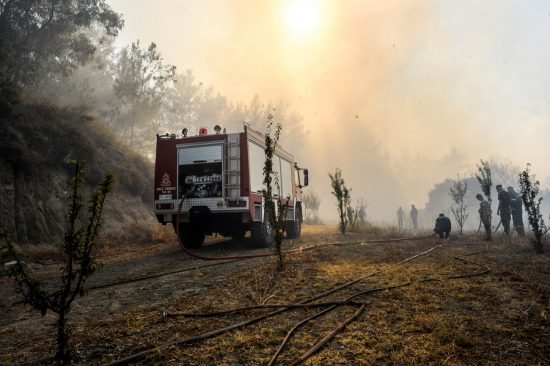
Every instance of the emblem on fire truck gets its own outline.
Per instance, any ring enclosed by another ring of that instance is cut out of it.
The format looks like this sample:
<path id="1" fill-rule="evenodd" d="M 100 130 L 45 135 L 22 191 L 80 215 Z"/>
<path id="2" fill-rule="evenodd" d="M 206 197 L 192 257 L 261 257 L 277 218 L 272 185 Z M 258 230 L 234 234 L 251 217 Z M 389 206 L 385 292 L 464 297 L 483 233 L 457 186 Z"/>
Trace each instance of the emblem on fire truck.
<path id="1" fill-rule="evenodd" d="M 166 172 L 165 172 L 162 177 L 162 179 L 160 183 L 161 186 L 165 187 L 172 186 L 172 182 L 171 182 L 169 174 Z"/>

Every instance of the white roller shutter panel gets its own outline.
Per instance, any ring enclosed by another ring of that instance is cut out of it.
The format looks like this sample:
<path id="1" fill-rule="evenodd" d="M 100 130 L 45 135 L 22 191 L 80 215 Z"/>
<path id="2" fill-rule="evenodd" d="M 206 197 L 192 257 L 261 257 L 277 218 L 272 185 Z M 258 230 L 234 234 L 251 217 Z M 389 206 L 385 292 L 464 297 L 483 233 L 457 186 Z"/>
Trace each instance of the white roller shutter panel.
<path id="1" fill-rule="evenodd" d="M 178 161 L 179 165 L 185 165 L 203 163 L 207 163 L 222 162 L 222 145 L 208 145 L 210 146 L 192 147 L 184 147 L 179 149 L 178 157 Z"/>

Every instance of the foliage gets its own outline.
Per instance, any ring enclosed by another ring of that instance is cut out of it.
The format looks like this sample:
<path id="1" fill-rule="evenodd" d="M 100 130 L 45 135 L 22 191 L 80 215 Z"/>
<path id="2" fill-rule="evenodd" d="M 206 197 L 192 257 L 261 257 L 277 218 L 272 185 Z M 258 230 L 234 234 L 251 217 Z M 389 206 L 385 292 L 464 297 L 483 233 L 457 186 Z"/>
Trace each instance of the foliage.
<path id="1" fill-rule="evenodd" d="M 546 226 L 540 208 L 543 197 L 538 197 L 540 189 L 540 183 L 534 175 L 530 175 L 530 169 L 531 165 L 528 163 L 525 170 L 520 173 L 519 178 L 520 190 L 525 209 L 527 212 L 529 222 L 535 236 L 535 240 L 533 242 L 534 248 L 536 252 L 542 254 L 543 252 L 542 238 L 549 229 Z"/>
<path id="2" fill-rule="evenodd" d="M 454 181 L 450 189 L 450 195 L 453 201 L 453 206 L 452 204 L 451 210 L 459 226 L 460 230 L 460 237 L 463 233 L 463 228 L 466 221 L 469 215 L 466 210 L 467 206 L 464 201 L 465 196 L 468 188 L 467 179 L 458 177 L 456 181 Z"/>
<path id="3" fill-rule="evenodd" d="M 72 303 L 77 296 L 84 296 L 86 292 L 85 285 L 88 278 L 101 267 L 92 254 L 101 225 L 101 217 L 106 196 L 111 191 L 114 179 L 113 174 L 107 174 L 104 180 L 90 198 L 88 209 L 89 215 L 87 227 L 81 227 L 78 223 L 79 213 L 83 206 L 81 195 L 79 191 L 84 182 L 85 168 L 83 161 L 76 161 L 75 166 L 75 172 L 72 182 L 72 197 L 66 218 L 68 227 L 65 233 L 65 239 L 60 249 L 63 255 L 64 265 L 58 289 L 52 292 L 45 291 L 43 283 L 33 278 L 16 251 L 9 237 L 5 231 L 0 234 L 5 239 L 5 246 L 9 255 L 14 258 L 17 263 L 9 268 L 9 275 L 15 279 L 17 290 L 24 296 L 24 301 L 40 312 L 43 316 L 50 310 L 58 315 L 57 324 L 57 348 L 56 359 L 61 364 L 70 363 L 71 355 L 69 348 L 69 333 L 67 329 L 67 322 Z"/>
<path id="4" fill-rule="evenodd" d="M 476 167 L 471 176 L 464 176 L 469 188 L 464 198 L 464 202 L 470 207 L 479 207 L 479 202 L 476 198 L 476 194 L 480 193 L 486 197 L 489 204 L 493 204 L 489 199 L 496 194 L 493 186 L 493 182 L 498 182 L 504 186 L 518 186 L 517 178 L 521 170 L 517 165 L 506 159 L 485 161 Z M 441 212 L 441 207 L 448 207 L 449 191 L 455 179 L 447 179 L 435 184 L 428 194 L 428 201 L 426 204 L 424 212 L 429 217 L 434 217 Z M 478 222 L 471 220 L 465 222 L 464 230 L 469 229 L 473 230 L 478 228 Z M 543 211 L 550 208 L 550 200 L 543 202 Z M 550 191 L 544 190 L 540 193 L 546 197 L 550 197 Z M 479 187 L 485 183 L 485 188 Z"/>
<path id="5" fill-rule="evenodd" d="M 116 35 L 123 25 L 122 17 L 112 10 L 105 0 L 27 0 L 23 1 L 7 0 L 0 0 L 0 41 L 3 45 L 2 50 L 7 56 L 0 68 L 0 79 L 7 79 L 23 86 L 32 86 L 39 75 L 48 75 L 52 79 L 69 75 L 80 65 L 86 64 L 93 56 L 95 49 L 89 36 L 85 31 L 93 25 L 98 25 L 105 29 L 109 35 Z"/>
<path id="6" fill-rule="evenodd" d="M 8 80 L 0 80 L 0 121 L 4 119 L 11 119 L 14 108 L 20 101 L 19 90 L 14 83 Z"/>
<path id="7" fill-rule="evenodd" d="M 91 190 L 102 182 L 106 171 L 112 172 L 117 176 L 116 199 L 125 199 L 125 204 L 137 204 L 143 209 L 152 204 L 151 183 L 153 176 L 153 165 L 141 156 L 116 139 L 111 131 L 99 121 L 91 117 L 88 111 L 75 108 L 59 108 L 43 103 L 33 103 L 23 100 L 20 104 L 13 106 L 13 117 L 8 119 L 0 118 L 0 158 L 3 178 L 11 180 L 14 188 L 13 195 L 9 203 L 11 210 L 3 210 L 0 221 L 5 228 L 14 234 L 14 241 L 22 243 L 55 243 L 63 240 L 64 235 L 63 218 L 63 203 L 70 194 L 63 183 L 73 172 L 70 160 L 87 160 L 86 191 Z M 122 216 L 123 206 L 112 206 L 106 212 L 110 217 L 125 221 L 132 219 L 126 215 Z M 132 231 L 126 231 L 113 220 L 106 224 L 110 235 L 127 232 L 130 236 Z M 143 216 L 134 210 L 130 215 L 138 221 L 149 220 L 149 216 Z M 40 205 L 40 209 L 32 210 L 28 209 L 35 204 Z"/>
<path id="8" fill-rule="evenodd" d="M 275 127 L 274 136 L 271 136 L 274 119 L 270 113 L 267 119 L 267 124 L 265 136 L 265 161 L 263 170 L 264 178 L 263 182 L 265 186 L 263 192 L 263 196 L 266 214 L 266 218 L 270 220 L 273 228 L 275 229 L 275 249 L 278 259 L 277 271 L 283 270 L 284 267 L 282 249 L 282 242 L 284 235 L 286 225 L 285 224 L 286 209 L 289 199 L 288 197 L 285 202 L 283 197 L 278 194 L 276 198 L 274 197 L 272 184 L 273 180 L 278 191 L 280 193 L 279 178 L 273 168 L 273 157 L 281 134 L 282 126 L 279 122 Z M 275 200 L 278 206 L 276 211 L 275 204 Z"/>
<path id="9" fill-rule="evenodd" d="M 302 198 L 305 209 L 305 222 L 309 224 L 319 224 L 320 222 L 318 215 L 318 210 L 320 206 L 321 200 L 320 195 L 315 192 L 309 189 L 306 193 L 304 193 Z"/>
<path id="10" fill-rule="evenodd" d="M 340 169 L 336 167 L 334 175 L 328 173 L 329 177 L 331 181 L 332 193 L 337 199 L 337 205 L 340 222 L 339 225 L 340 232 L 343 234 L 345 233 L 348 220 L 346 216 L 347 212 L 347 208 L 350 207 L 351 199 L 350 195 L 351 189 L 347 188 Z"/>
<path id="11" fill-rule="evenodd" d="M 157 118 L 169 83 L 174 79 L 175 71 L 175 66 L 165 64 L 155 43 L 151 43 L 147 49 L 142 49 L 138 41 L 125 48 L 119 53 L 115 69 L 114 94 L 111 123 L 114 131 L 122 137 L 127 138 L 130 146 L 136 148 L 139 141 L 141 148 L 154 143 L 155 127 L 151 122 Z"/>
<path id="12" fill-rule="evenodd" d="M 80 66 L 69 75 L 51 78 L 49 74 L 42 74 L 37 77 L 36 85 L 31 91 L 44 99 L 61 106 L 80 105 L 85 105 L 93 110 L 104 119 L 108 118 L 114 96 L 113 87 L 114 83 L 115 57 L 115 36 L 108 35 L 105 30 L 97 26 L 93 26 L 85 31 L 96 50 L 88 63 Z"/>
<path id="13" fill-rule="evenodd" d="M 0 155 L 13 166 L 23 170 L 31 176 L 41 169 L 48 171 L 56 171 L 61 167 L 60 162 L 71 160 L 86 160 L 88 164 L 87 182 L 92 185 L 97 185 L 103 180 L 103 172 L 111 171 L 116 175 L 119 183 L 117 187 L 143 199 L 145 203 L 151 201 L 150 182 L 153 177 L 152 165 L 140 156 L 123 145 L 113 136 L 112 132 L 99 121 L 90 116 L 89 111 L 75 108 L 57 108 L 49 104 L 23 102 L 13 108 L 17 118 L 10 118 L 7 124 L 0 118 Z M 72 169 L 67 169 L 67 174 L 72 174 Z"/>
<path id="14" fill-rule="evenodd" d="M 491 202 L 491 190 L 492 184 L 491 167 L 488 161 L 480 160 L 480 165 L 477 165 L 478 171 L 475 175 L 481 186 L 482 191 L 484 195 L 485 195 L 489 202 Z"/>
<path id="15" fill-rule="evenodd" d="M 301 141 L 305 134 L 302 116 L 291 108 L 287 102 L 281 101 L 264 103 L 256 94 L 249 103 L 233 103 L 225 96 L 216 91 L 212 86 L 207 86 L 197 80 L 191 71 L 187 70 L 183 73 L 178 73 L 174 78 L 178 81 L 167 88 L 166 96 L 158 118 L 159 126 L 162 132 L 171 132 L 180 131 L 184 126 L 192 134 L 200 128 L 218 124 L 230 131 L 241 130 L 244 121 L 257 130 L 263 130 L 266 116 L 270 114 L 279 120 L 285 121 L 285 128 L 281 133 L 281 137 L 286 141 L 284 146 L 298 156 L 302 146 Z"/>

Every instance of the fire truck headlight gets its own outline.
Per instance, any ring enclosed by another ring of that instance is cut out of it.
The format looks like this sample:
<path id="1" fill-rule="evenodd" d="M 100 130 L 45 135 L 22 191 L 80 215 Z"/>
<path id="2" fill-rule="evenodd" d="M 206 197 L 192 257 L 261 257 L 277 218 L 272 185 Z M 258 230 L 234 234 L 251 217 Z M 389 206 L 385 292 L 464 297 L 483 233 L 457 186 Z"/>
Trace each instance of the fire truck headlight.
<path id="1" fill-rule="evenodd" d="M 188 130 L 187 128 L 183 128 L 182 131 L 181 130 L 183 136 L 185 137 L 187 136 Z"/>

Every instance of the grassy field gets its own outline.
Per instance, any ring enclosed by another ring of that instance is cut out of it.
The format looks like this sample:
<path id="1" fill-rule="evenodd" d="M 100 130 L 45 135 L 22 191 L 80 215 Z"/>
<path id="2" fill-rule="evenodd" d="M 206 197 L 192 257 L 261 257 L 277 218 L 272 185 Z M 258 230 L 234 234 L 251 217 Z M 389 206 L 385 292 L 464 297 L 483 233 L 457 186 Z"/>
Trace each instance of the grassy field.
<path id="1" fill-rule="evenodd" d="M 490 244 L 475 235 L 445 240 L 425 238 L 395 242 L 368 243 L 370 239 L 395 236 L 392 229 L 364 229 L 343 235 L 338 234 L 336 226 L 306 226 L 301 240 L 285 243 L 287 247 L 316 244 L 332 244 L 286 256 L 284 272 L 276 272 L 273 257 L 239 262 L 186 274 L 185 282 L 177 276 L 167 282 L 146 285 L 165 289 L 160 298 L 143 291 L 144 283 L 109 293 L 92 293 L 72 310 L 73 342 L 79 364 L 104 364 L 154 347 L 161 346 L 138 362 L 146 364 L 211 365 L 267 365 L 289 330 L 297 323 L 329 306 L 290 309 L 253 324 L 241 327 L 207 339 L 186 343 L 186 339 L 269 313 L 276 309 L 256 309 L 209 317 L 181 316 L 182 312 L 207 312 L 261 304 L 295 304 L 355 279 L 363 278 L 352 285 L 315 302 L 338 301 L 362 291 L 371 291 L 353 300 L 364 305 L 364 311 L 317 352 L 304 361 L 303 365 L 537 365 L 550 364 L 550 310 L 549 297 L 550 259 L 548 255 L 536 255 L 527 240 L 514 237 L 510 240 L 497 236 Z M 46 329 L 32 329 L 32 323 L 52 321 L 31 314 L 21 306 L 19 318 L 15 315 L 0 328 L 0 341 L 7 346 L 0 358 L 1 364 L 48 363 L 54 347 Z M 275 362 L 278 366 L 291 364 L 358 310 L 361 304 L 339 305 L 317 318 L 308 321 L 294 333 Z M 122 294 L 130 299 L 122 312 L 103 307 L 102 296 L 114 301 Z M 176 247 L 167 244 L 164 249 L 150 253 L 152 257 L 177 251 Z M 421 253 L 425 253 L 405 263 L 398 263 Z M 129 254 L 124 261 L 133 261 Z M 145 296 L 134 302 L 131 298 Z"/>

